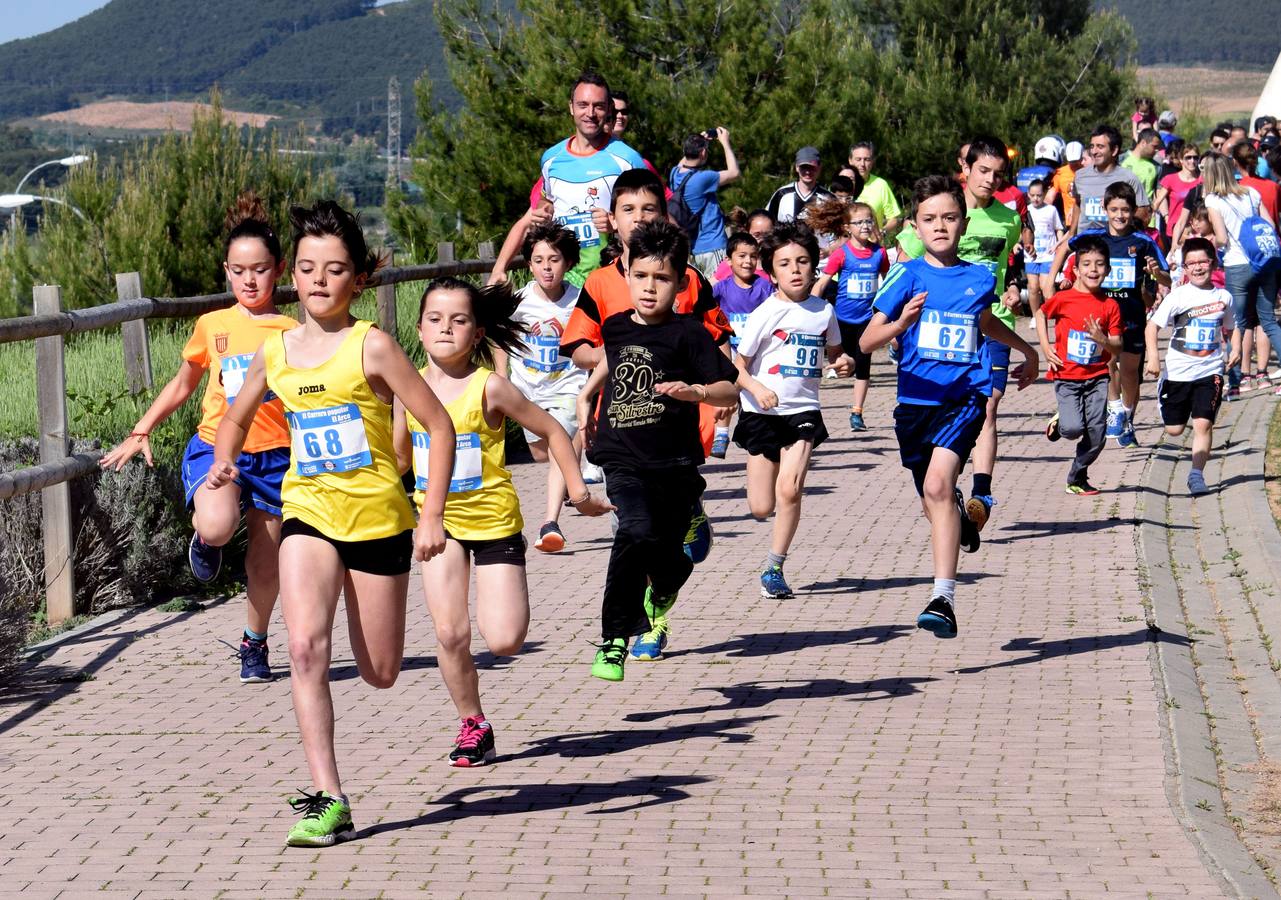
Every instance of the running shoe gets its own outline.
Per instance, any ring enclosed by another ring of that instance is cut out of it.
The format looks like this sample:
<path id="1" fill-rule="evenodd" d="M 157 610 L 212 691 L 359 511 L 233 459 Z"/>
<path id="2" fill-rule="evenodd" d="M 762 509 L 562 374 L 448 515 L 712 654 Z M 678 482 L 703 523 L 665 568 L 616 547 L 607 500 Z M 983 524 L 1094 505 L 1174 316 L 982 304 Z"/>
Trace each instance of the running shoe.
<path id="1" fill-rule="evenodd" d="M 1241 386 L 1231 385 L 1226 392 L 1225 398 L 1229 403 L 1239 399 L 1241 394 Z"/>
<path id="2" fill-rule="evenodd" d="M 600 484 L 604 482 L 604 473 L 602 468 L 584 460 L 581 466 L 581 473 L 585 484 Z"/>
<path id="3" fill-rule="evenodd" d="M 547 553 L 556 553 L 562 550 L 566 543 L 563 535 L 556 522 L 549 521 L 540 528 L 539 537 L 535 543 L 535 549 Z"/>
<path id="4" fill-rule="evenodd" d="M 1060 440 L 1061 436 L 1059 428 L 1059 415 L 1056 413 L 1049 421 L 1045 428 L 1045 436 L 1049 441 L 1054 442 Z"/>
<path id="5" fill-rule="evenodd" d="M 1255 375 L 1255 390 L 1267 390 L 1271 389 L 1272 385 L 1271 375 L 1267 372 L 1261 372 Z"/>
<path id="6" fill-rule="evenodd" d="M 675 592 L 668 595 L 655 596 L 651 586 L 647 586 L 644 597 L 643 606 L 645 614 L 651 627 L 660 619 L 665 619 L 677 600 L 679 595 Z"/>
<path id="7" fill-rule="evenodd" d="M 193 533 L 189 547 L 188 558 L 191 571 L 196 580 L 202 583 L 212 582 L 217 576 L 220 570 L 222 559 L 222 548 L 213 546 L 204 542 L 197 533 Z"/>
<path id="8" fill-rule="evenodd" d="M 1126 418 L 1123 409 L 1114 409 L 1108 408 L 1106 416 L 1106 420 L 1105 439 L 1108 438 L 1119 440 L 1124 430 Z"/>
<path id="9" fill-rule="evenodd" d="M 785 599 L 795 597 L 786 581 L 781 566 L 771 566 L 762 573 L 760 577 L 762 597 L 769 599 Z"/>
<path id="10" fill-rule="evenodd" d="M 623 638 L 615 638 L 598 645 L 596 654 L 591 671 L 592 676 L 606 681 L 621 682 L 624 678 L 624 664 L 627 653 L 627 640 Z"/>
<path id="11" fill-rule="evenodd" d="M 838 376 L 836 370 L 833 368 L 827 368 L 824 373 L 824 379 L 827 380 L 836 379 Z"/>
<path id="12" fill-rule="evenodd" d="M 1118 446 L 1124 448 L 1129 448 L 1138 447 L 1139 445 L 1132 423 L 1127 420 L 1124 428 L 1121 434 L 1117 439 Z"/>
<path id="13" fill-rule="evenodd" d="M 955 493 L 955 499 L 961 521 L 960 536 L 959 542 L 961 549 L 969 553 L 975 553 L 980 545 L 980 539 L 979 530 L 969 516 L 962 492 L 956 488 Z"/>
<path id="14" fill-rule="evenodd" d="M 728 431 L 716 431 L 710 452 L 711 457 L 719 459 L 725 459 L 730 443 L 730 436 Z"/>
<path id="15" fill-rule="evenodd" d="M 931 632 L 938 638 L 948 639 L 957 637 L 958 629 L 952 603 L 943 597 L 935 597 L 923 611 L 917 617 L 917 628 Z"/>
<path id="16" fill-rule="evenodd" d="M 852 411 L 849 416 L 849 426 L 851 431 L 856 432 L 866 431 L 867 427 L 861 413 Z"/>
<path id="17" fill-rule="evenodd" d="M 1277 396 L 1281 396 L 1281 387 L 1279 387 L 1275 390 L 1274 395 Z"/>
<path id="18" fill-rule="evenodd" d="M 898 347 L 897 347 L 892 343 L 887 346 L 889 359 L 893 362 L 898 363 L 900 356 L 900 352 Z"/>
<path id="19" fill-rule="evenodd" d="M 1100 489 L 1091 485 L 1087 481 L 1083 481 L 1072 483 L 1068 483 L 1065 488 L 1065 493 L 1080 496 L 1093 496 L 1101 493 Z"/>
<path id="20" fill-rule="evenodd" d="M 1202 472 L 1194 470 L 1189 473 L 1187 480 L 1187 485 L 1189 493 L 1194 496 L 1204 495 L 1209 493 L 1209 489 Z"/>
<path id="21" fill-rule="evenodd" d="M 268 660 L 269 653 L 266 641 L 259 641 L 244 637 L 239 647 L 239 656 L 241 663 L 241 669 L 240 680 L 242 684 L 271 682 L 273 677 Z"/>
<path id="22" fill-rule="evenodd" d="M 990 495 L 973 495 L 966 504 L 965 510 L 966 514 L 980 532 L 989 519 L 992 508 L 997 505 L 997 501 Z"/>
<path id="23" fill-rule="evenodd" d="M 301 813 L 303 818 L 290 829 L 287 840 L 287 846 L 300 847 L 327 847 L 355 836 L 350 806 L 345 802 L 322 791 L 312 795 L 300 790 L 302 797 L 289 799 L 289 803 L 297 813 Z"/>
<path id="24" fill-rule="evenodd" d="M 712 527 L 700 500 L 696 505 L 684 541 L 684 550 L 687 556 L 697 565 L 705 561 L 709 554 L 713 543 L 713 534 Z"/>
<path id="25" fill-rule="evenodd" d="M 637 638 L 630 652 L 632 658 L 639 661 L 656 661 L 662 659 L 662 654 L 668 642 L 669 623 L 665 616 L 660 616 L 653 623 L 652 627 Z"/>
<path id="26" fill-rule="evenodd" d="M 483 766 L 493 762 L 496 758 L 496 750 L 492 726 L 487 722 L 479 721 L 472 716 L 462 720 L 460 729 L 448 758 L 451 766 L 464 768 Z"/>

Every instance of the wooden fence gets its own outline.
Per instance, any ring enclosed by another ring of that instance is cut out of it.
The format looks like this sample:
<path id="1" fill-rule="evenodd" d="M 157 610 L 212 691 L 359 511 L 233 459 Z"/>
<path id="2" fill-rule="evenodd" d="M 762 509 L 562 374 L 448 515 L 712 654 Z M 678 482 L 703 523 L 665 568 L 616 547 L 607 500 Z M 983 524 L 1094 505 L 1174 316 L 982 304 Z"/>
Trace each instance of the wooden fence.
<path id="1" fill-rule="evenodd" d="M 145 298 L 138 272 L 116 275 L 118 301 L 82 310 L 62 311 L 60 287 L 46 284 L 34 289 L 34 315 L 0 320 L 0 343 L 33 340 L 35 344 L 39 441 L 39 465 L 0 474 L 0 500 L 41 490 L 48 622 L 54 625 L 75 615 L 74 540 L 69 482 L 98 471 L 103 451 L 70 454 L 64 356 L 64 335 L 121 326 L 127 384 L 133 394 L 149 389 L 154 385 L 146 323 L 150 318 L 190 318 L 235 304 L 231 292 L 183 298 Z M 376 290 L 377 325 L 392 336 L 397 333 L 395 285 L 405 282 L 424 281 L 440 276 L 487 275 L 494 265 L 493 244 L 486 242 L 480 245 L 478 259 L 455 261 L 452 243 L 439 244 L 436 263 L 401 267 L 389 265 L 375 273 L 368 285 Z M 274 298 L 279 305 L 297 301 L 293 287 L 277 287 Z M 523 260 L 512 260 L 513 267 L 523 264 Z"/>

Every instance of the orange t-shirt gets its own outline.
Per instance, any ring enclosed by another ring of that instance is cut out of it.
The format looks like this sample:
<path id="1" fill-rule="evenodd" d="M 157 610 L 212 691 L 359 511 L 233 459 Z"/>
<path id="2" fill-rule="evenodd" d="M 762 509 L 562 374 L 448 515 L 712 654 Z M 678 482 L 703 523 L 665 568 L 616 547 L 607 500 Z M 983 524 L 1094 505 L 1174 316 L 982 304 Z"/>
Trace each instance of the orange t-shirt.
<path id="1" fill-rule="evenodd" d="M 1070 225 L 1072 212 L 1075 207 L 1075 201 L 1071 189 L 1075 179 L 1076 171 L 1071 164 L 1066 164 L 1055 170 L 1050 183 L 1058 192 L 1063 204 L 1063 221 Z"/>
<path id="2" fill-rule="evenodd" d="M 205 314 L 198 318 L 192 335 L 183 350 L 183 359 L 210 371 L 202 405 L 202 419 L 197 431 L 202 440 L 213 443 L 218 425 L 238 392 L 253 357 L 268 336 L 297 327 L 298 321 L 284 315 L 250 316 L 235 306 Z M 249 429 L 243 450 L 249 453 L 290 446 L 290 438 L 282 404 L 269 390 Z"/>

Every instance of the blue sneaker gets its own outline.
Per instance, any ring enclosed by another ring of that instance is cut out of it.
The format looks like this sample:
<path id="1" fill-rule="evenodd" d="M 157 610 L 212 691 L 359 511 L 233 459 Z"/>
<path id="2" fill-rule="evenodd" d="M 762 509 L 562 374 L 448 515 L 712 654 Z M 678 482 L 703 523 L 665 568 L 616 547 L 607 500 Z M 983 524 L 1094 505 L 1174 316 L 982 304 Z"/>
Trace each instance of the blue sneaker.
<path id="1" fill-rule="evenodd" d="M 217 576 L 220 570 L 222 559 L 222 548 L 208 545 L 194 532 L 189 547 L 188 559 L 191 571 L 196 580 L 202 583 L 212 582 Z"/>
<path id="2" fill-rule="evenodd" d="M 1203 473 L 1197 470 L 1192 470 L 1187 479 L 1187 486 L 1190 494 L 1194 496 L 1204 495 L 1210 492 L 1204 477 Z"/>
<path id="3" fill-rule="evenodd" d="M 851 412 L 849 416 L 849 426 L 852 432 L 858 432 L 866 431 L 867 427 L 864 421 L 862 414 L 858 412 Z"/>
<path id="4" fill-rule="evenodd" d="M 893 362 L 898 363 L 900 356 L 899 348 L 892 343 L 890 343 L 887 347 L 889 359 Z"/>
<path id="5" fill-rule="evenodd" d="M 684 552 L 696 565 L 705 561 L 709 554 L 713 543 L 713 531 L 700 499 L 696 505 L 684 541 Z"/>
<path id="6" fill-rule="evenodd" d="M 762 597 L 769 599 L 785 599 L 795 597 L 786 581 L 781 567 L 773 566 L 763 572 L 760 577 Z"/>
<path id="7" fill-rule="evenodd" d="M 943 597 L 934 597 L 926 608 L 918 615 L 917 624 L 918 628 L 932 633 L 937 637 L 946 639 L 955 638 L 958 632 L 957 623 L 952 604 Z"/>
<path id="8" fill-rule="evenodd" d="M 631 657 L 639 661 L 656 661 L 662 659 L 662 653 L 668 642 L 669 625 L 665 616 L 659 616 L 653 623 L 652 628 L 637 638 L 630 652 Z"/>
<path id="9" fill-rule="evenodd" d="M 1118 446 L 1124 448 L 1130 448 L 1139 446 L 1132 423 L 1127 420 L 1124 425 L 1123 429 L 1117 440 Z"/>
<path id="10" fill-rule="evenodd" d="M 1105 438 L 1109 438 L 1119 440 L 1124 430 L 1126 417 L 1122 409 L 1107 409 Z"/>
<path id="11" fill-rule="evenodd" d="M 728 431 L 716 431 L 710 453 L 711 456 L 718 459 L 725 459 L 730 443 L 730 436 Z"/>
<path id="12" fill-rule="evenodd" d="M 271 682 L 274 678 L 268 662 L 268 647 L 266 641 L 257 641 L 247 638 L 243 638 L 239 650 L 239 657 L 241 661 L 241 671 L 240 680 L 242 684 Z"/>

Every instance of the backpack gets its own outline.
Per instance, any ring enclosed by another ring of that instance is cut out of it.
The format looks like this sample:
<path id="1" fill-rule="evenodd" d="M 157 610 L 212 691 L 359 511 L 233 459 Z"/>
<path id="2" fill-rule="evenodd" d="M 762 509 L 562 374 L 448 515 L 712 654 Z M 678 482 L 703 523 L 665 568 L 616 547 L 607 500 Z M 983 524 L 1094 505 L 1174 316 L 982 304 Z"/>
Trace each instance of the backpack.
<path id="1" fill-rule="evenodd" d="M 695 170 L 687 172 L 676 193 L 668 203 L 669 216 L 676 225 L 684 231 L 690 242 L 691 246 L 697 241 L 701 227 L 701 210 L 699 214 L 692 212 L 685 199 L 685 190 Z M 675 180 L 676 168 L 673 172 L 673 181 Z"/>
<path id="2" fill-rule="evenodd" d="M 1281 271 L 1281 242 L 1274 227 L 1264 218 L 1256 214 L 1248 217 L 1242 222 L 1239 238 L 1239 243 L 1254 272 L 1260 274 Z"/>

